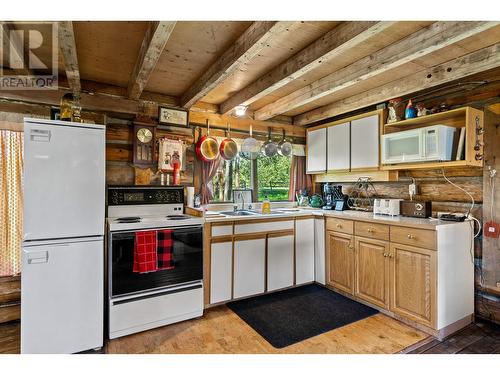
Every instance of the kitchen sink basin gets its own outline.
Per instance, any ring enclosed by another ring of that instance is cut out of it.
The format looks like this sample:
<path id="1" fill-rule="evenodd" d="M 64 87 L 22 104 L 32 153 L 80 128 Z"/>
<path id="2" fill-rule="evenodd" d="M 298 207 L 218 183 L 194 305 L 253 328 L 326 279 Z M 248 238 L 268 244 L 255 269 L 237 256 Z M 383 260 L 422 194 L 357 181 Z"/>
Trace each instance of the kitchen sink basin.
<path id="1" fill-rule="evenodd" d="M 255 215 L 258 213 L 244 210 L 239 210 L 237 211 L 224 211 L 219 213 L 229 216 L 246 216 Z"/>

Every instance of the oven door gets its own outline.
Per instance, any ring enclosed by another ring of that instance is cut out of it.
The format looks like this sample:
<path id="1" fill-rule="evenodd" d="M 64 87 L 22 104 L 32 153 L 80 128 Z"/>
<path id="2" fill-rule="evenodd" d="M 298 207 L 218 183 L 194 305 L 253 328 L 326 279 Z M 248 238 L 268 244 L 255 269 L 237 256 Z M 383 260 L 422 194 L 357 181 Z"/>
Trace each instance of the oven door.
<path id="1" fill-rule="evenodd" d="M 173 242 L 173 268 L 146 273 L 133 273 L 134 247 L 136 231 L 116 232 L 111 232 L 110 237 L 109 256 L 110 278 L 109 283 L 110 297 L 122 296 L 194 281 L 203 279 L 203 231 L 202 226 L 185 226 L 187 227 L 160 228 L 156 230 L 167 229 L 173 230 L 172 236 Z"/>

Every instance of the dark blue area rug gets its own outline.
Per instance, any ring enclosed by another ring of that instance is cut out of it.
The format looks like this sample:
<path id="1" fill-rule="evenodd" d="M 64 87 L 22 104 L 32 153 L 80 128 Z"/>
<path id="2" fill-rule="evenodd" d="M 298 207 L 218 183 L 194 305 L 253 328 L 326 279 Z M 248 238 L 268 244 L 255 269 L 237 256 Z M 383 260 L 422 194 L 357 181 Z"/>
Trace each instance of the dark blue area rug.
<path id="1" fill-rule="evenodd" d="M 230 303 L 226 305 L 270 343 L 274 348 L 283 348 L 309 338 L 343 326 L 376 314 L 379 311 L 347 298 L 324 287 L 314 284 L 295 288 Z"/>

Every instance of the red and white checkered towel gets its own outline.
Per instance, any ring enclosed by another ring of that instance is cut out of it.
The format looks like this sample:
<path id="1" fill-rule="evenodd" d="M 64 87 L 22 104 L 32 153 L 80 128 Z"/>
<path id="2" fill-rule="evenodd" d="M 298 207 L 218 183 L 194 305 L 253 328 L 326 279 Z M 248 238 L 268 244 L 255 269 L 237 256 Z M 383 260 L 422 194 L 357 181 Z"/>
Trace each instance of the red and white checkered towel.
<path id="1" fill-rule="evenodd" d="M 141 273 L 154 272 L 158 270 L 157 263 L 157 235 L 156 231 L 144 231 L 140 232 L 136 232 L 135 234 L 134 255 L 133 272 L 137 273 Z"/>
<path id="2" fill-rule="evenodd" d="M 157 252 L 158 258 L 158 270 L 174 269 L 173 258 L 173 241 L 172 236 L 173 230 L 159 230 L 158 233 L 158 248 Z"/>

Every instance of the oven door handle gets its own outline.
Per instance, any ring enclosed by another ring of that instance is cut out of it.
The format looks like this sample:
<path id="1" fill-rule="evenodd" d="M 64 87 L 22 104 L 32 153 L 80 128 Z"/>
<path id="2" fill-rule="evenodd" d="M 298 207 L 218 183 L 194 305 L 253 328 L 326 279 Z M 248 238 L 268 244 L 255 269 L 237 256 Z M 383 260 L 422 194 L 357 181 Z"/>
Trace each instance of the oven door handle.
<path id="1" fill-rule="evenodd" d="M 135 297 L 127 299 L 123 299 L 111 302 L 113 306 L 137 301 L 146 299 L 158 297 L 166 295 L 178 293 L 196 289 L 202 288 L 202 283 L 196 283 L 198 284 L 186 286 L 181 288 L 174 288 L 156 293 L 153 293 Z"/>

